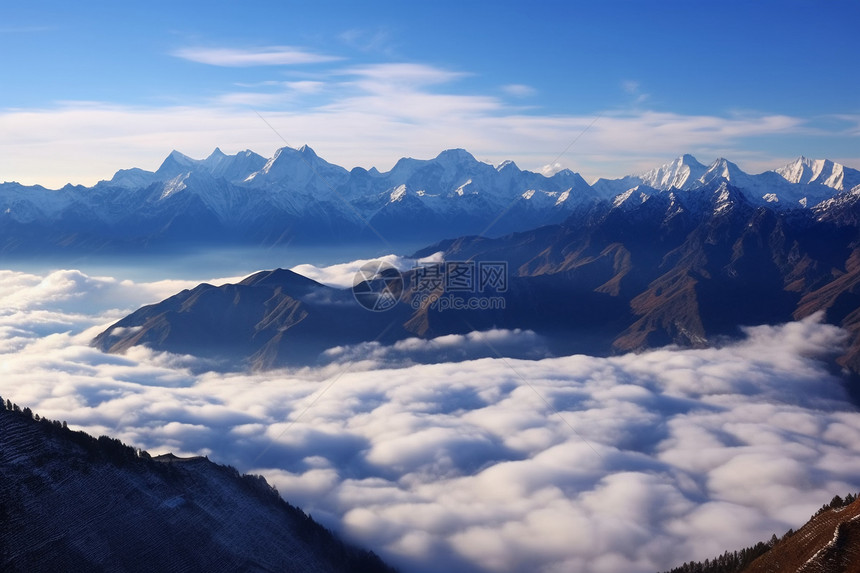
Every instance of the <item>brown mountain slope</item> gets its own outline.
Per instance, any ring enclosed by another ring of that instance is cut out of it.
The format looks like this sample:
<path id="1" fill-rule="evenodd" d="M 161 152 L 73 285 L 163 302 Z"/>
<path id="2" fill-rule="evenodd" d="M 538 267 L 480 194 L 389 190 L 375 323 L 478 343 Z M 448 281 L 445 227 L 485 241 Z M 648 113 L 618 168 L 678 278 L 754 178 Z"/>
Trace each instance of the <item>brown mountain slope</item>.
<path id="1" fill-rule="evenodd" d="M 834 268 L 834 274 L 836 278 L 822 287 L 808 294 L 801 299 L 793 316 L 799 319 L 809 315 L 819 310 L 825 310 L 827 321 L 841 326 L 852 333 L 851 344 L 847 351 L 840 359 L 840 364 L 860 373 L 860 248 L 852 251 L 845 264 L 844 272 Z"/>
<path id="2" fill-rule="evenodd" d="M 814 517 L 799 530 L 778 542 L 767 552 L 742 571 L 746 573 L 860 573 L 860 499 L 845 507 L 827 510 Z"/>
<path id="3" fill-rule="evenodd" d="M 728 551 L 718 557 L 700 562 L 689 562 L 673 569 L 667 573 L 860 573 L 860 502 L 854 494 L 850 494 L 845 498 L 836 495 L 831 502 L 823 507 L 798 531 L 789 530 L 780 540 L 774 535 L 768 543 L 760 542 L 750 547 L 737 551 Z"/>
<path id="4" fill-rule="evenodd" d="M 738 336 L 742 326 L 783 323 L 823 311 L 827 322 L 840 325 L 853 335 L 839 363 L 860 374 L 860 234 L 857 222 L 860 211 L 860 197 L 848 196 L 827 211 L 781 211 L 753 205 L 729 185 L 711 189 L 655 195 L 636 207 L 596 209 L 560 225 L 494 239 L 466 238 L 436 245 L 418 253 L 423 256 L 443 249 L 446 259 L 507 260 L 520 278 L 556 278 L 567 285 L 568 296 L 601 302 L 606 309 L 625 309 L 625 313 L 605 313 L 602 321 L 620 326 L 611 337 L 610 348 L 620 353 L 673 343 L 683 346 L 705 346 L 724 336 Z"/>

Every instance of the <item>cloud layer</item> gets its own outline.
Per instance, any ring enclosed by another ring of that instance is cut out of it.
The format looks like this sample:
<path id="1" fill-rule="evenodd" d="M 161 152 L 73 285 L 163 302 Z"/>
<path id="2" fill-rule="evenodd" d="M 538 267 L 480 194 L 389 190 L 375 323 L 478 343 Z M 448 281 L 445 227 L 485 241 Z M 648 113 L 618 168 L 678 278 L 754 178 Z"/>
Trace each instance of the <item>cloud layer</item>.
<path id="1" fill-rule="evenodd" d="M 792 159 L 753 152 L 761 138 L 796 138 L 800 152 L 815 156 L 819 149 L 831 150 L 833 138 L 852 136 L 859 118 L 847 114 L 827 119 L 829 130 L 820 129 L 821 119 L 760 112 L 690 114 L 635 108 L 608 108 L 585 115 L 547 113 L 521 106 L 535 91 L 526 84 L 506 84 L 493 91 L 464 93 L 461 80 L 470 74 L 419 63 L 384 63 L 338 67 L 334 62 L 330 68 L 287 80 L 282 77 L 250 84 L 238 82 L 204 100 L 175 105 L 134 107 L 101 102 L 62 102 L 45 109 L 0 109 L 0 178 L 58 188 L 68 182 L 87 184 L 110 178 L 116 170 L 135 166 L 155 170 L 172 147 L 194 157 L 206 157 L 216 145 L 231 153 L 250 148 L 266 156 L 285 143 L 297 147 L 307 142 L 326 160 L 348 167 L 390 169 L 403 155 L 430 159 L 446 148 L 464 147 L 486 162 L 516 161 L 522 168 L 537 170 L 551 161 L 580 172 L 588 179 L 619 176 L 645 171 L 687 151 L 707 162 L 718 156 L 729 156 L 750 171 L 774 169 Z M 257 50 L 189 47 L 176 51 L 181 58 L 221 67 L 286 66 L 328 61 L 333 57 L 277 45 Z M 856 166 L 860 157 L 831 157 Z"/>
<path id="2" fill-rule="evenodd" d="M 860 415 L 848 401 L 838 379 L 818 360 L 843 342 L 843 332 L 813 318 L 783 326 L 749 328 L 745 340 L 716 349 L 690 350 L 667 349 L 608 358 L 577 356 L 531 360 L 497 358 L 401 367 L 402 358 L 447 344 L 476 345 L 489 336 L 493 345 L 535 343 L 524 333 L 474 334 L 455 341 L 412 341 L 398 349 L 369 349 L 358 363 L 336 362 L 323 369 L 246 374 L 192 373 L 193 359 L 136 349 L 124 356 L 105 355 L 86 345 L 94 332 L 127 309 L 184 288 L 184 283 L 137 283 L 67 271 L 40 275 L 0 272 L 0 394 L 41 414 L 99 434 L 110 434 L 156 453 L 209 454 L 214 460 L 266 475 L 287 499 L 353 540 L 365 544 L 405 571 L 653 571 L 743 546 L 799 525 L 835 494 L 860 489 Z"/>
<path id="3" fill-rule="evenodd" d="M 360 259 L 344 263 L 335 264 L 327 266 L 318 266 L 306 263 L 294 266 L 290 270 L 312 279 L 323 284 L 337 288 L 352 288 L 357 274 L 363 265 L 377 261 L 381 261 L 393 266 L 402 272 L 412 269 L 421 264 L 438 263 L 442 261 L 442 251 L 421 259 L 413 259 L 398 255 L 391 254 L 372 259 Z"/>

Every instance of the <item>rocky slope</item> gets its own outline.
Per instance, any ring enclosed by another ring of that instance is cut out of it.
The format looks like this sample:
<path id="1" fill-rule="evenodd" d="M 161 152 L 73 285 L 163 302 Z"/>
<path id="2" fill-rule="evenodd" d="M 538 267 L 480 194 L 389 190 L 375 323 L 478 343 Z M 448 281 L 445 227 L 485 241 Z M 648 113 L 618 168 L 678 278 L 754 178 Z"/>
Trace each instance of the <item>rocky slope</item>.
<path id="1" fill-rule="evenodd" d="M 781 539 L 775 536 L 767 543 L 761 542 L 744 550 L 728 552 L 719 557 L 702 562 L 691 562 L 674 569 L 667 573 L 860 573 L 860 501 L 856 500 L 856 496 L 851 495 L 843 499 L 837 496 L 797 531 L 789 531 Z"/>
<path id="2" fill-rule="evenodd" d="M 674 343 L 686 346 L 705 346 L 725 335 L 738 335 L 740 326 L 784 322 L 823 312 L 825 321 L 842 326 L 853 334 L 849 349 L 840 358 L 841 364 L 860 372 L 860 294 L 858 290 L 858 262 L 860 255 L 860 201 L 856 192 L 841 194 L 835 202 L 820 209 L 783 211 L 752 204 L 737 188 L 721 183 L 689 192 L 657 194 L 631 206 L 623 202 L 610 207 L 592 209 L 586 218 L 569 218 L 564 224 L 494 239 L 471 237 L 442 242 L 417 253 L 420 257 L 441 249 L 446 259 L 507 260 L 518 276 L 560 281 L 568 286 L 562 292 L 568 297 L 588 297 L 603 301 L 608 309 L 617 300 L 615 313 L 604 312 L 604 320 L 626 322 L 613 336 L 611 346 L 620 352 Z M 582 319 L 578 315 L 559 312 L 558 320 L 576 323 Z M 547 306 L 555 305 L 557 299 L 544 301 Z"/>
<path id="3" fill-rule="evenodd" d="M 116 572 L 155 571 L 356 572 L 391 572 L 375 555 L 343 544 L 301 511 L 283 501 L 262 477 L 242 476 L 232 468 L 217 465 L 204 458 L 182 459 L 169 455 L 152 458 L 105 436 L 96 439 L 80 432 L 72 432 L 59 423 L 34 419 L 30 412 L 9 404 L 11 409 L 0 408 L 0 570 L 25 572 L 106 571 Z"/>
<path id="4" fill-rule="evenodd" d="M 401 304 L 386 313 L 369 313 L 356 304 L 349 291 L 328 288 L 283 271 L 252 276 L 239 284 L 215 288 L 206 284 L 136 312 L 98 336 L 94 343 L 105 351 L 121 351 L 137 343 L 168 351 L 239 360 L 260 367 L 310 361 L 326 348 L 373 341 L 385 344 L 413 336 L 425 338 L 497 328 L 533 330 L 547 339 L 552 352 L 604 354 L 666 345 L 707 346 L 726 336 L 738 336 L 742 326 L 788 322 L 821 312 L 825 321 L 844 327 L 853 337 L 839 359 L 843 366 L 860 373 L 860 191 L 845 191 L 811 209 L 781 209 L 753 203 L 742 190 L 722 180 L 693 189 L 622 195 L 612 202 L 599 201 L 561 223 L 495 238 L 469 236 L 439 242 L 414 254 L 422 258 L 440 252 L 447 263 L 505 263 L 509 280 L 504 292 L 469 293 L 466 298 L 502 297 L 504 304 L 493 308 L 443 308 L 422 302 L 414 286 L 418 269 L 406 273 Z M 435 294 L 465 296 L 440 290 Z M 440 277 L 445 278 L 447 266 L 441 266 Z"/>

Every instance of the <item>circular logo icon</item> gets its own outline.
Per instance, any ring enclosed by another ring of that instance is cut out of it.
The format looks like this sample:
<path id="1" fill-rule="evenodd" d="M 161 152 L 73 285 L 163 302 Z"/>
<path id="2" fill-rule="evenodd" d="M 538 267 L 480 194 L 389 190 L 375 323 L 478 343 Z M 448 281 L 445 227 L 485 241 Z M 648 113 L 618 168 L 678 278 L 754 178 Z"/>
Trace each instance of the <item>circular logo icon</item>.
<path id="1" fill-rule="evenodd" d="M 404 284 L 402 275 L 396 267 L 384 261 L 372 261 L 365 264 L 359 269 L 354 277 L 352 291 L 357 302 L 366 309 L 377 312 L 387 311 L 395 306 L 399 301 L 403 292 Z"/>

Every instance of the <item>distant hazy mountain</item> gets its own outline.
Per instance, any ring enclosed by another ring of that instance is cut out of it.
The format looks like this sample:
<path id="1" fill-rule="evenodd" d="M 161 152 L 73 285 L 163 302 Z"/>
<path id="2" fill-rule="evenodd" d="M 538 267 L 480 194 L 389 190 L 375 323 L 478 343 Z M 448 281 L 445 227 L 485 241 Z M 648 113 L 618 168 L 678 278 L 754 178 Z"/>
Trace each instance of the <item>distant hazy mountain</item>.
<path id="1" fill-rule="evenodd" d="M 707 167 L 688 154 L 644 174 L 587 184 L 578 174 L 565 170 L 548 177 L 520 169 L 510 160 L 496 167 L 479 161 L 462 149 L 446 150 L 431 160 L 402 159 L 388 172 L 355 168 L 350 171 L 325 161 L 306 145 L 300 149 L 282 148 L 269 160 L 249 151 L 227 156 L 217 148 L 207 159 L 194 160 L 174 150 L 154 173 L 137 168 L 118 171 L 113 178 L 89 188 L 69 185 L 59 190 L 0 183 L 0 252 L 19 253 L 71 250 L 86 251 L 173 248 L 183 245 L 270 245 L 289 242 L 309 244 L 335 243 L 381 237 L 395 244 L 402 241 L 434 241 L 462 235 L 479 234 L 493 236 L 561 222 L 572 215 L 583 214 L 599 203 L 641 202 L 647 196 L 686 193 L 725 182 L 737 189 L 751 204 L 783 209 L 811 208 L 842 193 L 860 188 L 860 172 L 827 160 L 800 159 L 780 169 L 749 176 L 731 162 L 720 158 Z"/>
<path id="2" fill-rule="evenodd" d="M 391 572 L 375 555 L 345 545 L 301 511 L 283 501 L 261 476 L 241 476 L 236 470 L 199 458 L 180 459 L 169 454 L 153 458 L 107 437 L 94 438 L 46 420 L 36 421 L 30 411 L 0 409 L 0 570 L 5 572 L 154 571 L 229 571 L 318 573 Z"/>
<path id="3" fill-rule="evenodd" d="M 402 159 L 387 173 L 357 168 L 350 171 L 325 161 L 306 146 L 299 149 L 281 148 L 268 160 L 248 150 L 229 157 L 217 149 L 208 158 L 196 161 L 174 150 L 154 173 L 137 168 L 119 171 L 112 179 L 88 188 L 70 185 L 55 191 L 9 183 L 0 184 L 0 251 L 21 252 L 66 249 L 87 250 L 172 247 L 183 244 L 274 244 L 290 242 L 309 244 L 332 243 L 381 236 L 390 241 L 438 240 L 445 237 L 481 232 L 492 224 L 494 234 L 562 221 L 577 207 L 597 201 L 601 197 L 578 175 L 566 170 L 549 177 L 519 169 L 512 161 L 497 167 L 480 162 L 463 149 L 448 150 L 431 160 Z"/>
<path id="4" fill-rule="evenodd" d="M 384 313 L 370 313 L 359 306 L 348 291 L 328 288 L 286 271 L 256 274 L 237 285 L 200 286 L 133 313 L 99 336 L 94 344 L 107 351 L 120 351 L 140 343 L 156 349 L 237 360 L 258 367 L 313 361 L 324 348 L 373 341 L 388 343 L 412 336 L 425 338 L 497 328 L 533 330 L 547 339 L 552 352 L 582 352 L 602 354 L 666 345 L 707 346 L 720 336 L 740 335 L 739 326 L 788 322 L 823 310 L 825 319 L 854 333 L 852 340 L 840 363 L 860 373 L 860 189 L 841 193 L 811 209 L 786 210 L 753 203 L 741 190 L 721 179 L 685 192 L 674 187 L 665 192 L 626 192 L 611 202 L 600 202 L 560 223 L 494 239 L 474 236 L 440 242 L 415 254 L 422 257 L 442 250 L 447 261 L 506 261 L 510 278 L 503 309 L 440 309 L 415 303 L 415 271 L 406 274 L 407 287 L 397 308 Z"/>

